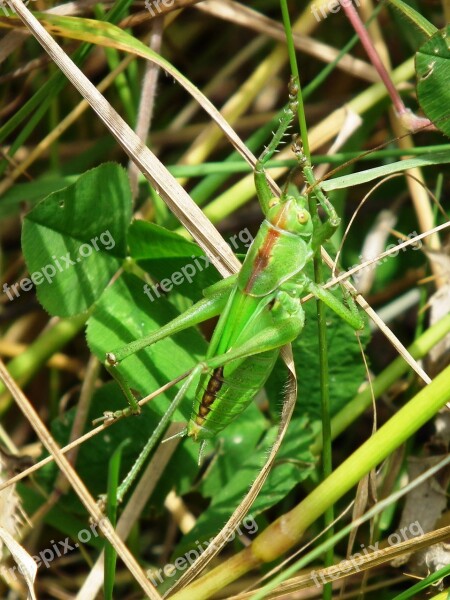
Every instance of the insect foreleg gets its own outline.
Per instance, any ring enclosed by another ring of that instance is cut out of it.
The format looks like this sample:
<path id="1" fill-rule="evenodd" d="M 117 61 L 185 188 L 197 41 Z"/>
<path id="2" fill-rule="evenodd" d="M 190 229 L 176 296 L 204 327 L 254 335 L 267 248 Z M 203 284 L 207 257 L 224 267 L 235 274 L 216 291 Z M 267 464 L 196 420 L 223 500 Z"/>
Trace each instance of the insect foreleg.
<path id="1" fill-rule="evenodd" d="M 329 291 L 319 286 L 305 277 L 304 281 L 305 289 L 311 293 L 317 298 L 321 300 L 352 327 L 356 330 L 364 329 L 364 321 L 359 313 L 354 300 L 348 292 L 344 292 L 345 299 L 348 306 L 348 308 Z"/>
<path id="2" fill-rule="evenodd" d="M 271 159 L 293 119 L 297 108 L 297 101 L 296 90 L 291 82 L 289 89 L 289 101 L 284 109 L 277 128 L 271 141 L 260 156 L 255 165 L 254 176 L 255 185 L 259 201 L 264 215 L 266 215 L 269 209 L 269 204 L 274 195 L 268 183 L 265 168 L 266 163 Z"/>
<path id="3" fill-rule="evenodd" d="M 234 360 L 245 358 L 261 353 L 280 348 L 286 344 L 294 340 L 300 333 L 304 324 L 304 312 L 299 300 L 293 297 L 288 293 L 284 291 L 279 291 L 276 294 L 271 313 L 273 320 L 273 324 L 254 334 L 250 339 L 238 346 L 230 348 L 227 352 L 210 358 L 202 362 L 203 370 L 214 369 L 218 367 L 223 366 Z"/>
<path id="4" fill-rule="evenodd" d="M 222 286 L 214 289 L 213 285 L 207 297 L 201 300 L 188 309 L 182 314 L 148 336 L 135 341 L 112 352 L 106 354 L 107 363 L 111 366 L 116 366 L 120 361 L 142 349 L 147 347 L 165 338 L 209 319 L 218 315 L 222 312 L 229 295 L 230 285 L 223 285 L 221 281 Z"/>
<path id="5" fill-rule="evenodd" d="M 316 253 L 324 243 L 330 239 L 337 229 L 341 220 L 338 217 L 334 218 L 328 218 L 323 222 L 318 218 L 320 217 L 313 217 L 314 227 L 314 231 L 311 242 L 311 246 L 314 253 Z M 333 208 L 334 214 L 336 214 L 334 210 Z"/>
<path id="6" fill-rule="evenodd" d="M 314 222 L 314 233 L 312 241 L 312 247 L 314 252 L 318 250 L 322 244 L 330 238 L 339 226 L 340 220 L 334 207 L 325 195 L 316 181 L 311 164 L 304 153 L 301 145 L 297 139 L 295 139 L 292 146 L 292 149 L 302 169 L 305 180 L 310 186 L 313 186 L 313 193 L 324 211 L 326 215 L 326 219 L 324 223 L 317 217 L 313 216 Z"/>

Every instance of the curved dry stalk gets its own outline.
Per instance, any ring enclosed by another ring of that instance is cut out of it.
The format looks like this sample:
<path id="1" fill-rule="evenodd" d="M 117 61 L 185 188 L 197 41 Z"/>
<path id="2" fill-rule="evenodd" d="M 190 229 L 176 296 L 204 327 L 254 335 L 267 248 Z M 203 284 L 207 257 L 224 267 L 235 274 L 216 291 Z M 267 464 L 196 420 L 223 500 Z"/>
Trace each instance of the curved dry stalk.
<path id="1" fill-rule="evenodd" d="M 238 506 L 222 529 L 211 542 L 206 549 L 182 576 L 178 580 L 165 596 L 171 594 L 187 585 L 202 571 L 227 543 L 229 536 L 242 521 L 262 487 L 269 473 L 285 435 L 292 416 L 297 398 L 297 378 L 292 354 L 291 345 L 282 348 L 281 355 L 289 371 L 289 377 L 286 396 L 283 403 L 283 407 L 276 439 L 272 446 L 268 457 L 257 477 L 251 486 L 249 491 Z"/>
<path id="2" fill-rule="evenodd" d="M 149 597 L 155 600 L 159 600 L 160 596 L 148 580 L 131 553 L 114 530 L 110 522 L 101 511 L 85 485 L 64 455 L 56 442 L 32 405 L 9 374 L 3 363 L 0 359 L 0 377 L 43 444 L 50 454 L 52 454 L 56 463 L 68 480 L 77 495 L 91 517 L 114 548 L 143 590 Z"/>
<path id="3" fill-rule="evenodd" d="M 387 250 L 376 257 L 369 259 L 334 277 L 324 284 L 323 288 L 328 288 L 345 281 L 354 274 L 370 266 L 376 262 L 397 253 L 407 247 L 416 244 L 428 236 L 432 235 L 450 227 L 450 221 L 447 222 L 436 226 L 429 230 L 406 240 Z M 321 253 L 325 261 L 331 269 L 336 268 L 335 261 L 326 253 Z M 304 297 L 304 301 L 310 300 L 313 296 L 310 294 Z"/>
<path id="4" fill-rule="evenodd" d="M 61 448 L 60 449 L 61 454 L 65 454 L 114 424 L 121 419 L 117 418 L 117 419 L 105 421 L 100 425 Z M 0 492 L 4 489 L 16 483 L 54 460 L 54 456 L 50 455 L 14 476 L 4 483 L 0 484 Z M 144 398 L 138 401 L 139 406 L 142 406 L 169 389 L 188 376 L 189 372 L 186 372 L 175 379 L 165 384 Z"/>

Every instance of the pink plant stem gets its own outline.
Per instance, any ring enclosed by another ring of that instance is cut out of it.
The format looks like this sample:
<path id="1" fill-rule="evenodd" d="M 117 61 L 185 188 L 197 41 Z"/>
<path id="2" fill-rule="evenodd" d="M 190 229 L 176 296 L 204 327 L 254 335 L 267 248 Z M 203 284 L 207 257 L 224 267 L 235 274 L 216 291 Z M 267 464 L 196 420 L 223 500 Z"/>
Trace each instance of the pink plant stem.
<path id="1" fill-rule="evenodd" d="M 359 37 L 361 42 L 364 47 L 371 62 L 376 69 L 392 100 L 395 110 L 399 116 L 403 115 L 409 111 L 405 106 L 398 92 L 381 60 L 379 55 L 373 44 L 373 43 L 353 4 L 347 0 L 339 0 L 345 12 L 347 17 L 351 23 Z"/>
<path id="2" fill-rule="evenodd" d="M 382 62 L 365 27 L 360 18 L 351 0 L 338 0 L 359 37 L 373 65 L 376 69 L 390 96 L 394 106 L 397 115 L 404 126 L 411 131 L 424 128 L 431 130 L 436 129 L 432 122 L 427 118 L 418 116 L 405 106 L 403 101 L 391 79 L 389 74 Z"/>

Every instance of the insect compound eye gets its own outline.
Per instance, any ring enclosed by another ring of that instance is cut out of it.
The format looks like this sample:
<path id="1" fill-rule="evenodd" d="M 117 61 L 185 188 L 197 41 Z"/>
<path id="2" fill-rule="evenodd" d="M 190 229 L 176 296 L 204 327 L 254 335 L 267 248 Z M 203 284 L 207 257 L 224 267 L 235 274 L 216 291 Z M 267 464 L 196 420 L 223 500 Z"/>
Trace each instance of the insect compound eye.
<path id="1" fill-rule="evenodd" d="M 299 212 L 297 217 L 300 224 L 305 224 L 308 222 L 309 218 L 309 213 L 303 210 Z"/>
<path id="2" fill-rule="evenodd" d="M 278 204 L 279 204 L 279 198 L 275 197 L 274 197 L 269 201 L 268 206 L 270 208 L 272 208 Z"/>

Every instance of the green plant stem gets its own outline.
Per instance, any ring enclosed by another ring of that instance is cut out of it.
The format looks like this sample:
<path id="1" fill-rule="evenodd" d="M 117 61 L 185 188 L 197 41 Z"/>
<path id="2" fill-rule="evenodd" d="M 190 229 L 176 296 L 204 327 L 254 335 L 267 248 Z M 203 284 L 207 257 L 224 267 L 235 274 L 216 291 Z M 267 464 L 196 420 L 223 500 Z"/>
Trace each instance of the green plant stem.
<path id="1" fill-rule="evenodd" d="M 223 562 L 217 567 L 194 583 L 172 597 L 173 600 L 187 600 L 194 597 L 198 600 L 205 599 L 257 566 L 277 559 L 299 543 L 306 529 L 314 523 L 326 510 L 359 482 L 368 472 L 379 464 L 429 420 L 450 400 L 450 365 L 435 378 L 433 382 L 423 389 L 412 399 L 346 460 L 304 500 L 289 512 L 283 515 L 274 522 L 253 541 L 251 545 L 230 559 Z"/>
<path id="2" fill-rule="evenodd" d="M 362 515 L 349 523 L 333 536 L 333 540 L 334 544 L 348 536 L 353 531 L 374 518 L 377 515 L 386 510 L 386 508 L 395 504 L 403 497 L 410 493 L 414 489 L 423 484 L 448 465 L 450 461 L 450 456 L 446 456 L 445 458 L 413 480 L 399 490 L 391 494 L 386 498 L 377 502 L 374 506 Z M 326 541 L 321 543 L 286 568 L 260 589 L 252 596 L 252 600 L 259 600 L 267 597 L 268 593 L 276 589 L 280 583 L 288 580 L 315 560 L 319 558 L 324 549 L 330 542 Z M 420 589 L 425 589 L 431 582 L 429 576 L 427 584 L 423 585 Z M 315 571 L 311 571 L 311 579 L 315 582 Z M 342 576 L 345 577 L 350 572 L 342 570 Z M 445 539 L 442 535 L 442 528 L 439 535 L 440 539 Z M 419 542 L 419 548 L 424 547 L 423 542 Z M 334 570 L 339 569 L 339 565 L 334 565 Z M 437 577 L 433 581 L 437 581 L 441 578 Z"/>
<path id="3" fill-rule="evenodd" d="M 317 321 L 319 344 L 320 386 L 321 398 L 322 447 L 322 479 L 326 480 L 328 476 L 332 473 L 332 447 L 330 402 L 328 367 L 328 351 L 326 331 L 326 323 L 325 319 L 326 307 L 322 301 L 316 300 Z M 325 510 L 324 517 L 324 525 L 326 529 L 325 540 L 330 540 L 334 535 L 334 527 L 332 526 L 334 519 L 334 507 L 332 504 Z M 320 285 L 323 281 L 323 270 L 320 256 L 314 256 L 314 274 L 315 282 Z M 331 566 L 334 562 L 334 547 L 330 546 L 327 550 L 324 556 L 324 567 Z M 332 595 L 332 584 L 329 582 L 323 586 L 323 600 L 331 599 Z M 315 203 L 314 198 L 311 198 L 310 205 Z M 315 205 L 315 210 L 317 214 L 317 208 Z"/>
<path id="4" fill-rule="evenodd" d="M 325 306 L 320 300 L 316 299 L 317 323 L 320 356 L 319 357 L 322 427 L 323 450 L 322 455 L 322 477 L 324 481 L 332 472 L 332 452 L 331 439 L 329 382 L 328 369 L 328 355 L 325 314 Z M 310 152 L 300 77 L 298 68 L 289 15 L 287 0 L 280 0 L 282 14 L 293 81 L 297 84 L 298 115 L 303 151 L 306 158 L 310 164 Z M 319 285 L 323 284 L 323 275 L 322 262 L 319 249 L 315 254 L 313 261 L 315 283 Z M 324 524 L 327 530 L 326 539 L 332 538 L 334 534 L 332 524 L 334 520 L 334 508 L 331 504 L 325 511 Z M 318 220 L 318 210 L 315 196 L 311 194 L 308 199 L 309 211 L 313 220 Z M 334 549 L 332 545 L 327 549 L 324 559 L 325 566 L 331 566 L 334 561 Z M 332 587 L 329 583 L 324 586 L 323 593 L 324 600 L 330 600 L 332 595 Z"/>
<path id="5" fill-rule="evenodd" d="M 9 373 L 21 387 L 27 384 L 36 373 L 50 358 L 54 353 L 59 351 L 63 347 L 82 329 L 89 315 L 84 314 L 79 316 L 68 319 L 62 319 L 39 336 L 36 341 L 29 345 L 27 349 L 21 354 L 10 361 L 7 366 Z M 6 393 L 4 384 L 0 381 L 0 415 L 8 408 L 11 402 L 11 397 L 8 391 Z"/>
<path id="6" fill-rule="evenodd" d="M 320 392 L 321 399 L 322 447 L 322 480 L 326 480 L 332 472 L 332 447 L 330 401 L 329 385 L 328 352 L 326 329 L 326 308 L 323 302 L 316 298 L 316 307 L 319 348 Z M 332 504 L 324 511 L 324 525 L 326 529 L 325 540 L 333 538 L 334 532 L 332 525 L 334 518 L 334 508 Z M 324 280 L 320 248 L 315 254 L 313 261 L 315 283 L 320 286 Z M 310 194 L 308 200 L 310 213 L 313 219 L 318 219 L 317 203 L 314 194 Z M 325 567 L 333 565 L 334 559 L 334 549 L 331 545 L 325 553 L 324 562 Z M 332 596 L 332 584 L 326 583 L 323 589 L 323 600 L 330 600 Z"/>
<path id="7" fill-rule="evenodd" d="M 218 162 L 207 162 L 200 165 L 172 165 L 166 166 L 170 173 L 176 177 L 200 177 L 212 175 L 227 175 L 237 173 L 248 173 L 252 172 L 251 166 L 243 160 L 239 160 L 237 153 L 233 153 L 229 160 Z M 312 160 L 312 165 L 327 163 L 338 165 L 352 159 L 359 158 L 358 162 L 379 160 L 405 156 L 405 149 L 400 149 L 391 148 L 386 150 L 374 151 L 364 155 L 359 152 L 339 152 L 332 155 L 313 155 Z M 444 144 L 409 148 L 407 154 L 413 156 L 419 156 L 439 152 L 449 152 L 450 144 Z M 297 160 L 293 159 L 276 160 L 269 160 L 265 169 L 275 169 L 281 167 L 293 168 L 299 165 Z M 252 150 L 256 149 L 256 144 L 250 144 L 247 139 L 246 144 Z M 198 204 L 202 204 L 207 200 L 203 194 Z M 143 175 L 139 179 L 140 183 L 146 181 Z M 271 121 L 275 124 L 278 120 Z"/>

